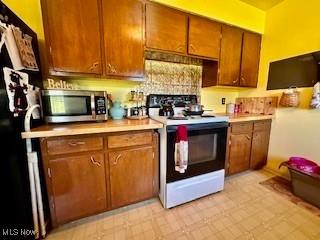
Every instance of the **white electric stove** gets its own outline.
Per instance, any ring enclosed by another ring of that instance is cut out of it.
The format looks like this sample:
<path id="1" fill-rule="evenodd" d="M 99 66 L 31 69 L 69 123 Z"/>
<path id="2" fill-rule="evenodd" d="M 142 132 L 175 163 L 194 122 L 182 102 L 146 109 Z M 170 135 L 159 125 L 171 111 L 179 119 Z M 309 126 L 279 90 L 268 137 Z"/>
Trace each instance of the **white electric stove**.
<path id="1" fill-rule="evenodd" d="M 222 116 L 215 116 L 209 112 L 202 116 L 189 116 L 185 119 L 181 119 L 184 106 L 192 101 L 196 101 L 196 96 L 192 95 L 148 95 L 147 106 L 150 118 L 163 123 L 165 127 L 159 130 L 160 136 L 160 191 L 159 196 L 162 203 L 165 208 L 170 208 L 222 190 L 224 187 L 224 180 L 225 172 L 224 173 L 228 121 L 228 117 Z M 176 130 L 178 125 L 186 125 L 188 130 L 188 143 L 189 147 L 188 162 L 188 167 L 184 173 L 175 172 L 174 151 Z M 160 105 L 166 103 L 166 99 L 178 107 L 174 107 L 174 116 L 178 116 L 180 120 L 174 120 L 170 119 L 166 116 L 159 116 Z"/>

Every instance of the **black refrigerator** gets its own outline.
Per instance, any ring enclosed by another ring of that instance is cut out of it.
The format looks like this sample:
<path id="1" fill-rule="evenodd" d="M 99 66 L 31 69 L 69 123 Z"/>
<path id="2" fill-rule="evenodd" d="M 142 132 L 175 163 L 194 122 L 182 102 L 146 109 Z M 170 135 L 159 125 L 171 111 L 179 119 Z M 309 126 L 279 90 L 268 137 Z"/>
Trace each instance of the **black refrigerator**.
<path id="1" fill-rule="evenodd" d="M 21 132 L 24 131 L 24 118 L 26 111 L 32 104 L 28 94 L 37 88 L 38 92 L 42 87 L 42 78 L 38 47 L 37 35 L 4 4 L 0 1 L 0 30 L 1 35 L 0 70 L 0 149 L 0 175 L 1 185 L 0 192 L 1 204 L 0 216 L 1 220 L 0 224 L 0 239 L 34 239 L 33 235 L 21 234 L 26 230 L 32 230 L 33 226 L 31 200 L 25 142 L 21 137 Z M 32 126 L 42 124 L 42 119 L 38 120 L 32 120 Z M 36 142 L 33 142 L 33 146 L 37 151 L 40 145 Z M 16 41 L 15 49 L 12 48 L 12 38 Z M 10 26 L 13 30 L 8 34 Z M 16 59 L 17 53 L 21 55 Z M 43 208 L 47 208 L 45 202 Z M 39 166 L 40 171 L 43 169 Z"/>

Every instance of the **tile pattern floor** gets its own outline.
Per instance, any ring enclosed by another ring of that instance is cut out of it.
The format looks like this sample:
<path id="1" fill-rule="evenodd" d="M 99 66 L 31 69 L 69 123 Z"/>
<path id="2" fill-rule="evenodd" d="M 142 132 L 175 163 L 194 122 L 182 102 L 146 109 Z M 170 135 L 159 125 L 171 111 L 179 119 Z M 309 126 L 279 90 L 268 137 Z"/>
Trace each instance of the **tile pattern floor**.
<path id="1" fill-rule="evenodd" d="M 268 180 L 260 182 L 261 185 L 275 192 L 288 200 L 293 203 L 305 209 L 319 217 L 320 217 L 320 208 L 317 207 L 305 201 L 299 197 L 295 195 L 294 194 L 291 186 L 291 182 L 288 180 L 277 176 L 273 177 L 268 179 Z M 317 193 L 320 194 L 320 192 Z"/>
<path id="2" fill-rule="evenodd" d="M 46 239 L 51 240 L 119 240 L 123 239 L 142 240 L 165 240 L 199 240 L 203 239 L 240 240 L 271 240 L 275 239 L 292 240 L 302 240 L 307 239 L 320 240 L 320 218 L 260 185 L 259 183 L 273 176 L 269 173 L 264 171 L 252 171 L 229 177 L 226 181 L 224 191 L 197 200 L 169 210 L 163 209 L 160 202 L 155 199 L 113 211 L 80 220 L 63 226 L 53 231 Z"/>

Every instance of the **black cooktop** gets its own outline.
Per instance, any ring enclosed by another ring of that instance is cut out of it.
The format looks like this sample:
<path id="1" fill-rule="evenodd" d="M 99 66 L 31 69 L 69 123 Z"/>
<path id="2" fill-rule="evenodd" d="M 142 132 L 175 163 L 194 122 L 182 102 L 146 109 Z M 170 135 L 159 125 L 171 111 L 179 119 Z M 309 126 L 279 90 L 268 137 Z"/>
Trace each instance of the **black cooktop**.
<path id="1" fill-rule="evenodd" d="M 156 94 L 151 94 L 147 96 L 147 100 L 146 105 L 148 108 L 160 108 L 160 105 L 167 103 L 174 105 L 176 107 L 184 107 L 191 103 L 191 104 L 195 104 L 198 103 L 196 95 L 174 95 Z"/>

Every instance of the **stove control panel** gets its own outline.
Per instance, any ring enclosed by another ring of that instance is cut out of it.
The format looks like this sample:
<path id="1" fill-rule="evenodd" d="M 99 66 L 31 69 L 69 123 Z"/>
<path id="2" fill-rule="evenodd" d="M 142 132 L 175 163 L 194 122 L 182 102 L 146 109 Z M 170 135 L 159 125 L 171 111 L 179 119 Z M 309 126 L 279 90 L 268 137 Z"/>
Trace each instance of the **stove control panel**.
<path id="1" fill-rule="evenodd" d="M 188 105 L 189 104 L 194 104 L 198 103 L 197 96 L 195 95 L 167 95 L 153 94 L 149 94 L 147 98 L 147 107 L 150 108 L 160 108 L 161 105 L 166 104 L 171 104 L 176 107 L 184 107 Z"/>

